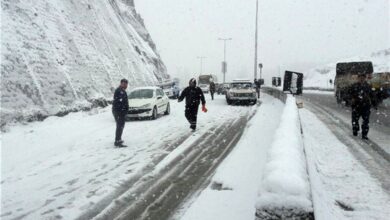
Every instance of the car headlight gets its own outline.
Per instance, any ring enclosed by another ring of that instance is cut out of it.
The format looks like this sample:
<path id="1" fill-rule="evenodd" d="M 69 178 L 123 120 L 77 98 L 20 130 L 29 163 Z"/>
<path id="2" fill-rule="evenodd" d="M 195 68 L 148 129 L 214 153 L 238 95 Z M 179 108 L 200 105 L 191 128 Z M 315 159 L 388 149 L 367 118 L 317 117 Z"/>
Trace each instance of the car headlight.
<path id="1" fill-rule="evenodd" d="M 143 105 L 139 108 L 147 108 L 151 106 L 151 104 L 149 103 L 144 105 Z"/>

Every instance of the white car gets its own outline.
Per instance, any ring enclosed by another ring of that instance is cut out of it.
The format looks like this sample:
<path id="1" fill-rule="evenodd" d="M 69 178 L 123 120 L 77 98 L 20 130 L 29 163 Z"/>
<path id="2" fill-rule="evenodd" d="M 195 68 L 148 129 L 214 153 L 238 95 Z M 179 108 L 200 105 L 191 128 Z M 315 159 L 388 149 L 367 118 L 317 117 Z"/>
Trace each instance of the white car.
<path id="1" fill-rule="evenodd" d="M 236 80 L 230 84 L 230 88 L 226 93 L 226 100 L 228 104 L 229 105 L 235 103 L 242 103 L 244 102 L 249 103 L 253 105 L 257 103 L 257 94 L 255 89 L 253 83 L 248 80 Z"/>
<path id="2" fill-rule="evenodd" d="M 156 119 L 159 114 L 170 115 L 170 106 L 169 99 L 160 87 L 140 87 L 130 91 L 128 98 L 129 98 L 129 111 L 127 115 L 127 119 L 136 118 L 145 118 Z"/>
<path id="3" fill-rule="evenodd" d="M 205 84 L 199 84 L 199 86 L 203 92 L 204 93 L 209 93 L 209 85 Z"/>

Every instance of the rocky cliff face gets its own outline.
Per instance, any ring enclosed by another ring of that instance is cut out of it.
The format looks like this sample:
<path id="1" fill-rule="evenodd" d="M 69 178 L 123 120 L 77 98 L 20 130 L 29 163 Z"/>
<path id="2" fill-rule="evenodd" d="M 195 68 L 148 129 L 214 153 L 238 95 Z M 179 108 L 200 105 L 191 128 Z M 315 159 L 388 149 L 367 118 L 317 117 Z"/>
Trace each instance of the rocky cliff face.
<path id="1" fill-rule="evenodd" d="M 2 0 L 1 5 L 2 10 L 1 29 L 1 115 L 2 125 L 10 121 L 19 119 L 23 120 L 39 116 L 43 117 L 60 113 L 90 107 L 95 99 L 111 99 L 113 90 L 121 78 L 128 78 L 130 87 L 155 84 L 169 77 L 165 67 L 156 51 L 155 46 L 149 34 L 145 28 L 142 19 L 135 9 L 133 0 L 33 0 Z"/>

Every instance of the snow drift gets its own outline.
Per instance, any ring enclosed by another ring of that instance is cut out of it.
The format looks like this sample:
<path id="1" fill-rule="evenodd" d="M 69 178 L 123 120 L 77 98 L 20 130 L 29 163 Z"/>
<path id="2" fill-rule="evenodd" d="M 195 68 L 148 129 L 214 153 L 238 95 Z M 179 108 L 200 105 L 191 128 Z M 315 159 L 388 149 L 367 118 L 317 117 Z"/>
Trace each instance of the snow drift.
<path id="1" fill-rule="evenodd" d="M 328 83 L 330 79 L 334 80 L 336 73 L 336 63 L 341 62 L 364 61 L 372 61 L 374 68 L 374 72 L 390 72 L 390 48 L 375 52 L 367 56 L 360 56 L 339 60 L 339 61 L 322 66 L 312 69 L 307 72 L 304 77 L 304 87 L 308 88 L 312 88 L 329 89 L 334 87 Z"/>
<path id="2" fill-rule="evenodd" d="M 130 82 L 130 87 L 155 84 L 169 77 L 139 14 L 136 12 L 133 0 L 86 0 L 76 1 L 48 0 L 25 1 L 3 0 L 1 5 L 2 9 L 1 44 L 1 115 L 2 125 L 13 120 L 32 120 L 42 117 L 90 107 L 94 100 L 104 100 L 111 99 L 113 89 L 117 86 L 119 80 L 124 77 L 128 78 Z"/>
<path id="3" fill-rule="evenodd" d="M 304 155 L 303 143 L 300 129 L 300 125 L 298 111 L 294 97 L 288 94 L 286 104 L 281 117 L 281 123 L 276 131 L 272 145 L 268 152 L 268 159 L 265 168 L 261 188 L 259 191 L 259 197 L 256 206 L 256 216 L 260 219 L 273 219 L 272 215 L 283 216 L 283 219 L 293 218 L 298 216 L 310 218 L 313 212 L 309 180 L 306 168 L 306 159 Z"/>

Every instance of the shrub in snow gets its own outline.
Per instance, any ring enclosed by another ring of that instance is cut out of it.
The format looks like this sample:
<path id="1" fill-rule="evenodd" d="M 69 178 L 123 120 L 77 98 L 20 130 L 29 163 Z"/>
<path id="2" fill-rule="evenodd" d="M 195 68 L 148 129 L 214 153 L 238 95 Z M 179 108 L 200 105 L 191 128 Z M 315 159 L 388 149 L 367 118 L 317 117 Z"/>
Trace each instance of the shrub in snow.
<path id="1" fill-rule="evenodd" d="M 275 134 L 273 142 L 268 154 L 268 160 L 265 169 L 261 188 L 259 192 L 259 197 L 256 206 L 257 211 L 256 214 L 258 219 L 276 219 L 280 218 L 284 219 L 289 218 L 296 219 L 300 219 L 312 218 L 313 212 L 310 189 L 306 167 L 306 161 L 304 153 L 297 106 L 294 96 L 288 95 L 285 107 L 283 111 L 280 124 Z"/>

